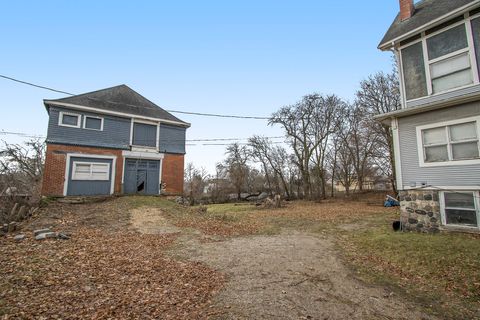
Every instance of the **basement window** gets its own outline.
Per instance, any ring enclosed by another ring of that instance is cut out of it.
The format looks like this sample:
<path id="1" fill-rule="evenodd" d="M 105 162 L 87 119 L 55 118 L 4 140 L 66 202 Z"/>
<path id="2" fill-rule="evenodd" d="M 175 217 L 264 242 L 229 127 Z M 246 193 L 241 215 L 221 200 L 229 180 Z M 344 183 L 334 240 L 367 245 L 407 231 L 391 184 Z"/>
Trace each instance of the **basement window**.
<path id="1" fill-rule="evenodd" d="M 84 162 L 74 161 L 73 163 L 72 180 L 79 180 L 108 181 L 109 179 L 110 167 L 110 163 L 104 163 Z"/>
<path id="2" fill-rule="evenodd" d="M 477 192 L 470 191 L 466 192 L 458 192 L 446 191 L 442 192 L 441 203 L 442 218 L 444 225 L 479 228 L 480 217 L 479 219 L 478 201 L 479 196 Z"/>

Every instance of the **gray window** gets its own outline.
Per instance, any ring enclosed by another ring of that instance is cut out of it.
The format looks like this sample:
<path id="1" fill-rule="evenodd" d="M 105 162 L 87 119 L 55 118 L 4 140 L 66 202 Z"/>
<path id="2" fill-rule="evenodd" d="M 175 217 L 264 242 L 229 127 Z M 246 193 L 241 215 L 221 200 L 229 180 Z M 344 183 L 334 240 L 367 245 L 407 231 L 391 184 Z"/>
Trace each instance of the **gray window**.
<path id="1" fill-rule="evenodd" d="M 476 193 L 472 192 L 443 192 L 444 200 L 444 209 L 445 221 L 447 225 L 456 225 L 474 227 L 478 227 L 478 210 L 476 207 L 476 200 L 475 202 Z"/>
<path id="2" fill-rule="evenodd" d="M 101 118 L 95 117 L 85 116 L 85 119 L 84 128 L 88 129 L 99 130 L 103 130 L 103 119 Z"/>
<path id="3" fill-rule="evenodd" d="M 466 33 L 465 25 L 461 23 L 461 25 L 454 27 L 434 36 L 427 39 L 428 54 L 429 60 L 433 60 L 440 57 L 454 52 L 468 47 L 468 43 Z"/>
<path id="4" fill-rule="evenodd" d="M 405 86 L 406 96 L 407 100 L 411 100 L 428 95 L 426 79 L 424 58 L 423 54 L 422 43 L 420 42 L 402 49 L 402 57 L 403 71 Z"/>
<path id="5" fill-rule="evenodd" d="M 477 18 L 471 21 L 471 22 L 473 37 L 475 53 L 477 63 L 477 67 L 480 74 L 480 18 Z"/>
<path id="6" fill-rule="evenodd" d="M 80 115 L 64 113 L 62 111 L 60 114 L 60 120 L 59 124 L 66 126 L 76 127 L 80 127 Z"/>
<path id="7" fill-rule="evenodd" d="M 134 123 L 133 132 L 133 145 L 140 146 L 152 147 L 156 147 L 157 143 L 157 126 L 148 124 L 140 123 Z"/>

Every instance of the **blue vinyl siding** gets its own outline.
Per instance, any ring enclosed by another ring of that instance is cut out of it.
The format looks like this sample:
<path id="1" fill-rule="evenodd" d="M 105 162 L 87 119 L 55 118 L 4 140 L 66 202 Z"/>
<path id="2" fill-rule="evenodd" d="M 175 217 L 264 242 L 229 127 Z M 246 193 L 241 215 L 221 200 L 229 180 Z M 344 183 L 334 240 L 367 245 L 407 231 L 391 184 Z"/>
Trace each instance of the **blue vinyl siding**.
<path id="1" fill-rule="evenodd" d="M 131 120 L 128 118 L 124 118 L 107 115 L 88 113 L 57 107 L 50 107 L 49 112 L 49 121 L 47 138 L 47 142 L 53 143 L 86 146 L 92 146 L 122 149 L 129 149 Z M 79 114 L 81 115 L 81 124 L 80 128 L 67 127 L 59 125 L 59 119 L 60 111 Z M 86 116 L 100 117 L 104 118 L 103 131 L 84 129 L 83 127 L 85 114 Z"/>
<path id="2" fill-rule="evenodd" d="M 161 124 L 160 127 L 160 135 L 159 148 L 160 152 L 169 153 L 181 154 L 185 154 L 185 146 L 186 132 L 186 128 L 169 125 Z"/>
<path id="3" fill-rule="evenodd" d="M 47 142 L 51 143 L 73 145 L 121 149 L 130 150 L 130 141 L 131 119 L 101 114 L 91 113 L 65 108 L 53 106 L 49 108 L 49 121 L 47 138 Z M 170 125 L 161 123 L 159 133 L 157 133 L 157 126 L 140 123 L 136 123 L 134 127 L 133 144 L 139 146 L 145 146 L 156 147 L 156 134 L 159 134 L 159 152 L 177 154 L 185 154 L 186 150 L 185 148 L 186 128 L 178 126 Z M 59 125 L 59 117 L 61 111 L 80 115 L 81 126 L 79 128 L 62 126 Z M 93 130 L 83 128 L 85 119 L 85 116 L 99 117 L 103 118 L 103 131 Z"/>
<path id="4" fill-rule="evenodd" d="M 67 195 L 69 196 L 92 195 L 109 195 L 111 190 L 111 185 L 112 173 L 113 167 L 111 159 L 102 159 L 82 157 L 70 157 L 70 165 L 68 178 Z M 73 162 L 83 162 L 106 163 L 110 163 L 109 181 L 76 180 L 72 180 Z"/>
<path id="5" fill-rule="evenodd" d="M 480 102 L 472 103 L 450 107 L 398 119 L 399 128 L 400 150 L 402 177 L 404 187 L 408 187 L 411 183 L 415 182 L 416 186 L 420 186 L 421 182 L 425 182 L 429 185 L 434 186 L 476 186 L 480 185 L 480 164 L 464 165 L 437 166 L 433 167 L 420 167 L 419 162 L 419 154 L 417 146 L 417 138 L 416 127 L 431 124 L 447 121 L 460 119 L 480 115 Z"/>

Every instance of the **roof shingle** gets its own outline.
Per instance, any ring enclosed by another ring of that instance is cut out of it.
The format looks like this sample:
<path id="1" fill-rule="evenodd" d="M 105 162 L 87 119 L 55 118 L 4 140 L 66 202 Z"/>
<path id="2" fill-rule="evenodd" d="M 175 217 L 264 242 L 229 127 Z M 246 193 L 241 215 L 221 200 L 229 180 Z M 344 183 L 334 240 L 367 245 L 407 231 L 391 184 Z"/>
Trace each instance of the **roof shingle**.
<path id="1" fill-rule="evenodd" d="M 399 13 L 382 40 L 379 45 L 379 48 L 383 47 L 393 40 L 412 31 L 457 9 L 469 4 L 480 3 L 478 0 L 424 0 L 415 4 L 415 11 L 413 17 L 401 22 Z"/>
<path id="2" fill-rule="evenodd" d="M 87 93 L 59 99 L 51 100 L 43 100 L 46 106 L 50 103 L 61 104 L 63 103 L 70 104 L 97 109 L 105 111 L 125 113 L 126 114 L 177 122 L 182 125 L 189 126 L 189 124 L 179 119 L 155 104 L 144 97 L 127 86 L 125 84 L 113 87 Z"/>

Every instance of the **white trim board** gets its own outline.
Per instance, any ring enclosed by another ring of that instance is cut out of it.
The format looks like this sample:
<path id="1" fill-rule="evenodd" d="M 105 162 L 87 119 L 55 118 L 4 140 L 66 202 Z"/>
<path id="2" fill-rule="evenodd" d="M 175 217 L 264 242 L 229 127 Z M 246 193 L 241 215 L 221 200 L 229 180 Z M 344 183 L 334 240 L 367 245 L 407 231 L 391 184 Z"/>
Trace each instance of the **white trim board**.
<path id="1" fill-rule="evenodd" d="M 401 188 L 403 185 L 403 180 L 401 164 L 401 158 L 400 141 L 398 123 L 398 119 L 396 118 L 392 118 L 391 126 L 392 130 L 392 134 L 394 151 L 395 171 L 397 188 Z"/>
<path id="2" fill-rule="evenodd" d="M 91 158 L 94 159 L 112 159 L 111 182 L 110 194 L 114 194 L 114 190 L 116 171 L 116 161 L 117 157 L 108 155 L 89 154 L 79 153 L 67 153 L 66 160 L 64 179 L 64 183 L 63 196 L 67 196 L 68 186 L 70 167 L 70 163 L 71 157 Z"/>
<path id="3" fill-rule="evenodd" d="M 165 154 L 163 153 L 144 152 L 140 151 L 129 151 L 125 150 L 123 151 L 122 152 L 122 156 L 125 158 L 139 159 L 156 160 L 160 160 L 164 159 Z"/>
<path id="4" fill-rule="evenodd" d="M 192 124 L 175 121 L 156 118 L 137 115 L 119 112 L 100 109 L 73 104 L 67 103 L 61 103 L 49 100 L 44 100 L 45 104 L 63 107 L 68 107 L 73 109 L 80 110 L 88 111 L 96 113 L 113 115 L 130 118 L 147 120 L 148 121 L 152 121 L 156 123 L 161 122 L 159 123 L 164 123 L 176 125 L 188 128 Z"/>

